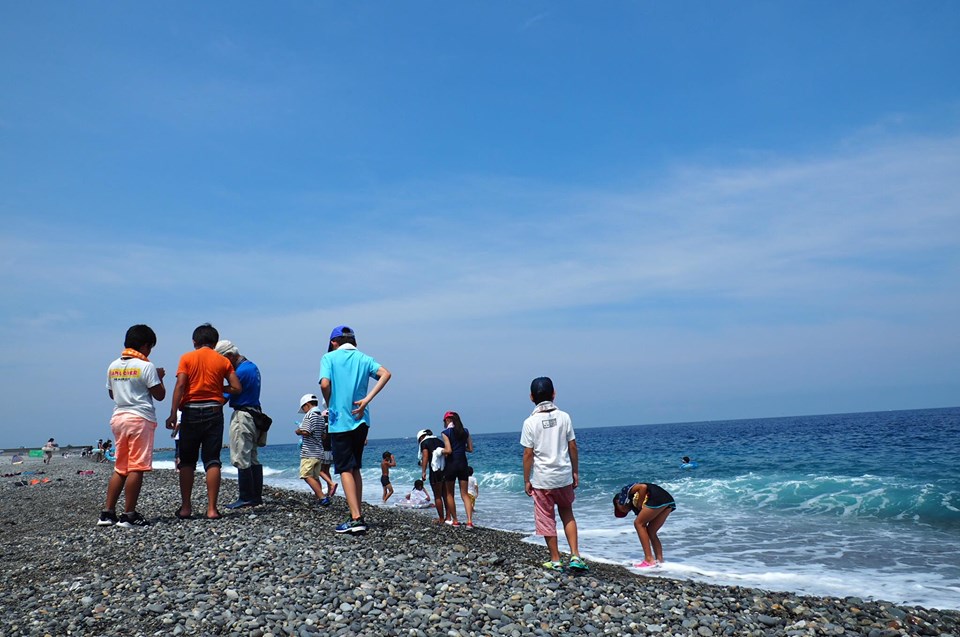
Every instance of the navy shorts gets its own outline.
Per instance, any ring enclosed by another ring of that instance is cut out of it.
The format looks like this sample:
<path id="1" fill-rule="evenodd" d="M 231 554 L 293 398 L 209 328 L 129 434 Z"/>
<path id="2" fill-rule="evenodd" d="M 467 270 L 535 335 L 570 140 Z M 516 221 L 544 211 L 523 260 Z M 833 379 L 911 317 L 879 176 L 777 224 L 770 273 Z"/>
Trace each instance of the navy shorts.
<path id="1" fill-rule="evenodd" d="M 188 405 L 183 408 L 181 415 L 179 449 L 181 468 L 191 468 L 195 469 L 198 459 L 202 460 L 205 471 L 213 467 L 221 467 L 220 453 L 223 443 L 224 425 L 223 406 L 193 407 Z"/>
<path id="2" fill-rule="evenodd" d="M 429 472 L 428 480 L 431 485 L 441 485 L 445 482 L 444 471 L 435 471 L 431 468 Z"/>
<path id="3" fill-rule="evenodd" d="M 331 433 L 330 436 L 336 474 L 362 469 L 362 457 L 369 428 L 366 424 L 362 424 L 350 431 L 341 433 Z"/>
<path id="4" fill-rule="evenodd" d="M 385 487 L 391 483 L 389 476 L 385 475 L 381 475 L 380 481 L 382 486 Z"/>
<path id="5" fill-rule="evenodd" d="M 456 480 L 463 481 L 467 481 L 469 477 L 468 472 L 468 465 L 464 462 L 449 464 L 449 459 L 444 472 L 444 479 L 448 482 L 452 482 Z"/>

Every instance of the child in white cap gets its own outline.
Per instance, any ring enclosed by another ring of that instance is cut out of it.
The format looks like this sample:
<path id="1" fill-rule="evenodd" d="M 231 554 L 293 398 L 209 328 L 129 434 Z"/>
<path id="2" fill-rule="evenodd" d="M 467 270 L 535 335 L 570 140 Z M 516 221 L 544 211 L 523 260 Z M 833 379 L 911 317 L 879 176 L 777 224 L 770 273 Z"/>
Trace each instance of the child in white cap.
<path id="1" fill-rule="evenodd" d="M 333 455 L 326 447 L 329 443 L 324 444 L 324 439 L 328 439 L 327 413 L 315 394 L 304 394 L 300 400 L 300 411 L 306 414 L 295 431 L 296 434 L 302 436 L 300 476 L 315 493 L 317 505 L 328 506 L 331 502 L 330 498 L 335 493 L 337 485 L 332 481 L 329 470 Z M 320 482 L 321 478 L 326 483 L 328 488 L 325 495 Z"/>

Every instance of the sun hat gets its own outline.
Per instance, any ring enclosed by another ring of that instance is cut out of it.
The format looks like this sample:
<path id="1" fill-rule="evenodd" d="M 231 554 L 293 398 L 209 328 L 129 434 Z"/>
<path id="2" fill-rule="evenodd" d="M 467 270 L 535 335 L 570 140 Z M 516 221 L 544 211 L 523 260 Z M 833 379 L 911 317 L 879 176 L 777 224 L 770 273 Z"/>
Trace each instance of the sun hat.
<path id="1" fill-rule="evenodd" d="M 318 398 L 315 394 L 304 394 L 300 399 L 299 405 L 301 409 L 306 403 L 315 402 L 319 405 L 320 402 Z"/>
<path id="2" fill-rule="evenodd" d="M 223 356 L 235 355 L 239 354 L 238 348 L 229 340 L 219 340 L 214 349 L 219 354 Z"/>
<path id="3" fill-rule="evenodd" d="M 431 435 L 431 430 L 427 429 L 423 429 L 419 431 L 418 430 L 416 437 L 418 441 L 419 442 L 423 437 Z"/>

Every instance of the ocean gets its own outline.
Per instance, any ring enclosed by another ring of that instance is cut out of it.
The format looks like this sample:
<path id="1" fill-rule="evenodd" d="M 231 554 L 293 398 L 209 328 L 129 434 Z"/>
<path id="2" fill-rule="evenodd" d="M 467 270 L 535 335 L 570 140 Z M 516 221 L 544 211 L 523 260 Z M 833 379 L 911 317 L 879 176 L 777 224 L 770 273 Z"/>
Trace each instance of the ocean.
<path id="1" fill-rule="evenodd" d="M 655 569 L 643 569 L 646 575 L 839 597 L 853 596 L 931 607 L 960 610 L 960 408 L 577 429 L 581 480 L 574 509 L 578 523 L 581 554 L 589 560 L 631 565 L 644 557 L 630 517 L 615 519 L 610 500 L 622 485 L 637 481 L 658 483 L 673 495 L 678 505 L 660 532 L 666 563 Z M 543 543 L 533 535 L 532 501 L 522 491 L 522 450 L 519 444 L 519 414 L 516 428 L 508 433 L 483 433 L 484 429 L 503 429 L 507 427 L 466 422 L 473 436 L 475 452 L 469 457 L 480 485 L 475 524 L 524 533 L 529 541 Z M 365 455 L 364 499 L 373 504 L 380 503 L 379 459 L 385 449 L 394 453 L 399 465 L 390 472 L 398 501 L 419 477 L 417 446 L 413 430 L 409 438 L 371 439 Z M 298 478 L 299 455 L 297 444 L 261 448 L 260 457 L 268 484 L 303 491 L 308 489 Z M 172 468 L 172 453 L 157 453 L 154 466 Z M 681 456 L 690 456 L 699 466 L 681 470 Z M 227 478 L 236 470 L 224 467 Z M 458 493 L 457 509 L 464 520 Z"/>

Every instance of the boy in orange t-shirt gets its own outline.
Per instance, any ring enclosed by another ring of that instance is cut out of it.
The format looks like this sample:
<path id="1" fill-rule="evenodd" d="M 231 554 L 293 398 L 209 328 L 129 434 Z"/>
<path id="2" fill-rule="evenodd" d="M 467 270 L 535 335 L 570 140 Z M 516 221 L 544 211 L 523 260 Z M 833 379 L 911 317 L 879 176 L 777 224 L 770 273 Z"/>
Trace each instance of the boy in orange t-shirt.
<path id="1" fill-rule="evenodd" d="M 180 469 L 179 478 L 182 502 L 176 516 L 182 520 L 192 516 L 191 498 L 197 460 L 202 459 L 205 471 L 208 500 L 206 515 L 207 519 L 219 519 L 217 501 L 221 479 L 221 467 L 220 452 L 223 441 L 224 420 L 222 407 L 225 402 L 224 393 L 238 394 L 243 390 L 231 362 L 213 350 L 219 339 L 219 332 L 209 323 L 196 327 L 193 333 L 194 350 L 183 355 L 179 362 L 170 415 L 166 421 L 166 427 L 174 430 L 177 426 L 177 410 L 181 409 L 180 432 Z"/>

